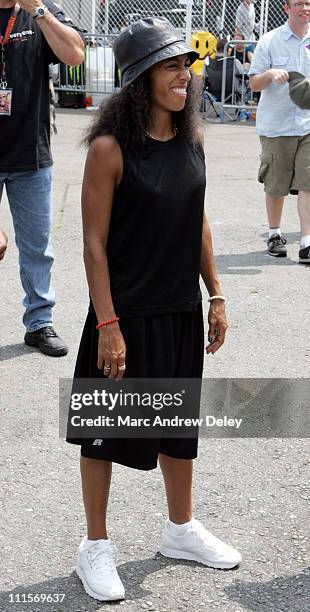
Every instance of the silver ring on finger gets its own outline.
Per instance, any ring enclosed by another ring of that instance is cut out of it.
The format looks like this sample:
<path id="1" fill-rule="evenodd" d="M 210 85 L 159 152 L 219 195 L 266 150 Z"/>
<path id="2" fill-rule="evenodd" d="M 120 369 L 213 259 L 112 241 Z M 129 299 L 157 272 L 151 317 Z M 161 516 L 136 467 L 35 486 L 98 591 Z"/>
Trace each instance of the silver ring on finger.
<path id="1" fill-rule="evenodd" d="M 121 365 L 118 365 L 118 370 L 121 371 L 125 371 L 126 369 L 126 365 L 125 363 Z"/>

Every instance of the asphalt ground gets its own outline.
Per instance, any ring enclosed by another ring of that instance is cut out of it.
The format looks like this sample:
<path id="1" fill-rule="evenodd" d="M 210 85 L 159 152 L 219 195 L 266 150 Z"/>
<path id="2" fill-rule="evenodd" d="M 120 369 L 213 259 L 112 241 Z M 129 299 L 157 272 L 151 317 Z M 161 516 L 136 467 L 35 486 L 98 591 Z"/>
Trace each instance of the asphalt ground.
<path id="1" fill-rule="evenodd" d="M 120 604 L 103 604 L 88 597 L 74 571 L 77 548 L 85 530 L 79 473 L 79 449 L 58 439 L 58 378 L 72 376 L 80 336 L 87 309 L 87 286 L 83 267 L 80 210 L 80 192 L 85 154 L 79 145 L 83 130 L 89 122 L 89 115 L 71 112 L 58 114 L 58 135 L 53 141 L 55 164 L 53 237 L 55 250 L 54 285 L 56 290 L 55 327 L 71 346 L 68 356 L 58 359 L 48 358 L 23 344 L 21 289 L 18 273 L 18 262 L 9 211 L 5 199 L 1 204 L 1 224 L 8 232 L 10 240 L 8 252 L 0 267 L 1 297 L 0 305 L 1 323 L 0 373 L 1 381 L 1 561 L 0 610 L 7 612 L 72 612 L 122 609 L 128 611 L 152 610 L 161 612 L 198 611 L 242 612 L 250 610 L 306 612 L 309 608 L 309 446 L 306 438 L 202 439 L 195 467 L 194 496 L 195 516 L 217 535 L 236 546 L 243 554 L 243 564 L 234 571 L 213 570 L 193 563 L 165 559 L 157 552 L 167 511 L 160 469 L 142 473 L 115 464 L 109 509 L 109 533 L 118 549 L 117 562 L 126 590 L 126 601 Z M 227 125 L 208 124 L 206 131 L 206 150 L 208 162 L 208 186 L 206 208 L 212 228 L 216 258 L 227 306 L 230 327 L 225 345 L 216 356 L 205 356 L 205 374 L 206 378 L 306 378 L 310 365 L 309 268 L 298 263 L 298 229 L 296 198 L 288 197 L 282 226 L 288 240 L 288 258 L 278 261 L 265 254 L 267 228 L 262 187 L 257 183 L 259 144 L 252 126 L 231 123 Z M 22 603 L 30 594 L 49 595 L 64 594 L 63 603 Z M 205 295 L 204 308 L 207 317 L 207 300 Z"/>

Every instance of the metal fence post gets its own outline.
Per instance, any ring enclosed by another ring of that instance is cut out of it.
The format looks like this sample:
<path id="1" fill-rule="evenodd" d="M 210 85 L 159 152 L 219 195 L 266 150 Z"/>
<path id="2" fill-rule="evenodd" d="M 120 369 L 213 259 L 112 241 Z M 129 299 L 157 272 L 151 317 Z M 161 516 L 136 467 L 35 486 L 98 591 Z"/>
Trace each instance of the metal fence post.
<path id="1" fill-rule="evenodd" d="M 223 68 L 222 75 L 222 84 L 221 105 L 221 109 L 220 113 L 221 117 L 221 123 L 224 123 L 225 115 L 224 107 L 225 105 L 226 80 L 227 61 L 228 47 L 229 43 L 228 41 L 225 45 L 224 50 Z"/>
<path id="2" fill-rule="evenodd" d="M 193 0 L 179 0 L 179 4 L 184 5 L 186 5 L 186 41 L 189 46 L 191 46 L 192 25 L 192 12 Z"/>
<path id="3" fill-rule="evenodd" d="M 204 32 L 206 25 L 206 4 L 207 0 L 202 0 L 202 28 Z"/>
<path id="4" fill-rule="evenodd" d="M 226 0 L 223 0 L 222 12 L 220 28 L 220 35 L 222 38 L 224 31 L 225 18 L 226 8 Z"/>
<path id="5" fill-rule="evenodd" d="M 265 9 L 265 19 L 264 28 L 264 32 L 265 34 L 268 30 L 268 26 L 269 8 L 269 0 L 266 0 Z"/>
<path id="6" fill-rule="evenodd" d="M 263 35 L 264 31 L 264 16 L 265 4 L 265 0 L 261 0 L 261 4 L 260 19 L 260 24 L 259 37 L 261 37 Z"/>
<path id="7" fill-rule="evenodd" d="M 92 0 L 92 4 L 91 19 L 91 30 L 94 34 L 96 30 L 96 0 Z"/>
<path id="8" fill-rule="evenodd" d="M 187 0 L 186 15 L 186 41 L 189 47 L 190 45 L 191 47 L 192 24 L 192 12 L 193 0 Z"/>
<path id="9" fill-rule="evenodd" d="M 109 7 L 110 0 L 105 0 L 105 27 L 104 25 L 105 30 L 105 34 L 108 35 L 109 33 L 109 11 L 110 5 Z"/>

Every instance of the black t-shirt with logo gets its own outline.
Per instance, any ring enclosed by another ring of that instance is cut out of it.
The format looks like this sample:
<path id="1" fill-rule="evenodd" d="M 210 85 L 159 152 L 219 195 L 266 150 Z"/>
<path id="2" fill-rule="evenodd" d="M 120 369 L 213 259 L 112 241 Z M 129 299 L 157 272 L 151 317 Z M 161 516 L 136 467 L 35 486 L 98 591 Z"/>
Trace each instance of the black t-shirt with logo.
<path id="1" fill-rule="evenodd" d="M 58 64 L 59 61 L 48 44 L 36 20 L 24 10 L 20 10 L 8 43 L 5 47 L 6 65 L 6 73 L 8 88 L 13 89 L 12 108 L 11 116 L 0 116 L 0 173 L 26 171 L 30 171 L 49 166 L 52 162 L 50 147 L 50 126 L 48 68 L 50 63 Z M 50 0 L 44 1 L 49 10 L 61 23 L 82 33 L 82 29 L 76 26 L 72 22 L 56 4 Z M 12 9 L 0 9 L 0 32 L 4 35 Z"/>

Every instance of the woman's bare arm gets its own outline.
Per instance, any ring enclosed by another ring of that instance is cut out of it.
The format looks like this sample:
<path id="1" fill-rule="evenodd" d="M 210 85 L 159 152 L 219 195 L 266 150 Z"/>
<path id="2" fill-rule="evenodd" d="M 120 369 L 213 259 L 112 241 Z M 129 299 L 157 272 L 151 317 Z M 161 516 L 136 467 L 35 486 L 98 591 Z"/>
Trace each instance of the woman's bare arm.
<path id="1" fill-rule="evenodd" d="M 114 136 L 102 136 L 94 140 L 89 149 L 85 167 L 82 192 L 82 209 L 85 268 L 91 297 L 96 313 L 99 322 L 111 319 L 116 316 L 111 295 L 110 278 L 106 252 L 114 194 L 122 176 L 123 166 L 122 152 Z M 120 378 L 122 374 L 117 375 L 117 366 L 124 363 L 126 347 L 118 323 L 114 323 L 100 329 L 99 336 L 98 359 L 98 368 L 102 369 L 104 363 L 111 365 L 110 378 Z"/>
<path id="2" fill-rule="evenodd" d="M 86 161 L 82 191 L 82 206 L 84 253 L 84 259 L 88 283 L 91 296 L 97 316 L 100 321 L 113 318 L 115 314 L 111 296 L 109 272 L 107 262 L 106 251 L 114 193 L 120 181 L 122 173 L 122 156 L 119 146 L 113 136 L 103 136 L 94 140 L 90 147 Z"/>
<path id="3" fill-rule="evenodd" d="M 222 295 L 222 292 L 217 272 L 213 250 L 212 237 L 210 228 L 206 214 L 204 213 L 203 221 L 200 272 L 201 276 L 210 296 L 218 295 Z M 224 344 L 227 327 L 227 323 L 224 300 L 215 300 L 210 303 L 208 318 L 209 327 L 208 332 L 208 336 L 210 343 L 207 347 L 207 353 L 215 353 Z M 204 133 L 201 128 L 199 131 L 199 140 L 204 147 Z"/>

